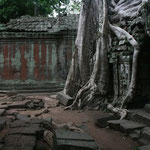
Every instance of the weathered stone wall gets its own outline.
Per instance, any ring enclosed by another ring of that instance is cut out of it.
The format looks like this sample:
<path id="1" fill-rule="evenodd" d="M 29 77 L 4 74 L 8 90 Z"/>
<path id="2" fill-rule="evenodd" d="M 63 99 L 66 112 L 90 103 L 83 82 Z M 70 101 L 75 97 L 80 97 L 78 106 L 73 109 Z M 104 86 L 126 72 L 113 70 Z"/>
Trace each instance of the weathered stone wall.
<path id="1" fill-rule="evenodd" d="M 150 12 L 148 12 L 149 8 L 142 8 L 141 11 L 137 17 L 132 20 L 127 19 L 126 21 L 122 22 L 121 23 L 122 28 L 123 28 L 127 31 L 139 42 L 141 49 L 141 51 L 138 64 L 138 75 L 137 82 L 136 97 L 134 101 L 134 104 L 131 104 L 132 107 L 141 107 L 150 100 L 150 49 L 150 33 L 149 35 L 150 27 Z M 121 40 L 119 41 L 115 36 L 112 41 L 112 49 L 108 52 L 109 62 L 113 68 L 111 73 L 113 77 L 111 79 L 113 80 L 113 84 L 114 88 L 111 89 L 113 90 L 112 94 L 115 99 L 126 97 L 125 96 L 128 89 L 131 77 L 132 69 L 132 62 L 133 52 L 134 50 L 129 43 L 125 40 Z"/>
<path id="2" fill-rule="evenodd" d="M 70 30 L 62 23 L 62 25 L 57 25 L 57 29 L 60 28 L 56 32 L 56 25 L 54 30 L 49 33 L 49 30 L 45 31 L 45 25 L 42 21 L 44 28 L 40 29 L 38 27 L 30 30 L 40 30 L 38 31 L 26 31 L 25 26 L 21 32 L 21 24 L 18 28 L 16 32 L 14 27 L 15 23 L 11 23 L 6 30 L 0 32 L 0 90 L 9 89 L 50 89 L 58 89 L 63 87 L 67 76 L 70 64 L 72 58 L 72 54 L 74 47 L 74 43 L 76 36 L 76 30 L 70 28 Z M 33 21 L 32 20 L 31 25 Z M 62 18 L 61 21 L 62 22 Z"/>

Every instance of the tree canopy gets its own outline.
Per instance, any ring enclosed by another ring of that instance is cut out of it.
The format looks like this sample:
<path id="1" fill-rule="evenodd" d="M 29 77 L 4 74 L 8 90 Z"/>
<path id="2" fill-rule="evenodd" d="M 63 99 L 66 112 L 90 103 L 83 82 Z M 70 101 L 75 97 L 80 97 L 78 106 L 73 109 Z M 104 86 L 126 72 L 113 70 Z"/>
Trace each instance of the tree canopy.
<path id="1" fill-rule="evenodd" d="M 23 15 L 39 16 L 39 15 L 43 16 L 47 16 L 49 14 L 51 15 L 55 9 L 55 12 L 60 13 L 64 13 L 66 9 L 68 4 L 69 4 L 70 0 L 0 0 L 0 21 L 1 23 L 5 23 L 9 21 L 9 19 L 14 19 L 19 17 Z"/>

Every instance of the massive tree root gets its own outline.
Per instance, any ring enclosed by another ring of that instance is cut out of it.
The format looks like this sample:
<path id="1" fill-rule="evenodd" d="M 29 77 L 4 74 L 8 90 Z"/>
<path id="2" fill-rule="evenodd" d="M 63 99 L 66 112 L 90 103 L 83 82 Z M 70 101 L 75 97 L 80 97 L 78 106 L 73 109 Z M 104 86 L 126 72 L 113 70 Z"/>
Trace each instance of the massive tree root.
<path id="1" fill-rule="evenodd" d="M 110 48 L 111 44 L 111 33 L 115 34 L 115 35 L 119 40 L 123 39 L 127 39 L 127 40 L 134 49 L 132 67 L 132 72 L 130 84 L 126 95 L 121 101 L 121 105 L 119 109 L 126 107 L 128 103 L 132 101 L 135 95 L 136 87 L 138 59 L 140 52 L 140 48 L 139 44 L 134 37 L 122 28 L 111 24 L 114 22 L 122 20 L 125 18 L 133 18 L 137 15 L 139 10 L 146 0 L 113 0 L 109 1 L 105 0 L 99 1 L 101 0 L 87 0 L 89 1 L 84 0 L 81 12 L 79 24 L 79 28 L 77 36 L 75 53 L 73 58 L 72 63 L 64 91 L 64 93 L 74 97 L 74 102 L 69 106 L 64 109 L 72 108 L 76 108 L 80 109 L 91 106 L 96 108 L 93 109 L 99 109 L 101 104 L 104 103 L 108 106 L 109 104 L 107 100 L 107 97 L 109 93 L 109 70 L 107 54 Z M 72 84 L 78 84 L 77 88 L 73 87 Z M 88 41 L 91 45 L 86 45 Z M 93 31 L 91 35 L 87 36 L 92 31 Z M 87 21 L 92 20 L 91 23 Z"/>

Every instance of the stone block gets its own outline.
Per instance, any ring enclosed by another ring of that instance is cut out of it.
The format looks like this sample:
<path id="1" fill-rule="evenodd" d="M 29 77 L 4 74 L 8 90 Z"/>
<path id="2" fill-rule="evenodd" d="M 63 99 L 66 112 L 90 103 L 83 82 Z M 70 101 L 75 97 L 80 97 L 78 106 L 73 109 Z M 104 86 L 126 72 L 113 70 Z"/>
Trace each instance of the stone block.
<path id="1" fill-rule="evenodd" d="M 70 150 L 99 150 L 99 148 L 92 137 L 85 133 L 80 133 L 67 130 L 63 129 L 57 129 L 56 132 L 56 150 L 65 150 L 63 149 Z"/>
<path id="2" fill-rule="evenodd" d="M 26 146 L 12 146 L 14 147 L 10 146 L 6 146 L 2 149 L 5 150 L 34 150 L 34 147 Z"/>
<path id="3" fill-rule="evenodd" d="M 125 122 L 120 124 L 120 129 L 123 133 L 124 132 L 128 134 L 132 132 L 132 131 L 137 129 L 141 129 L 145 127 L 146 127 L 146 125 L 133 121 L 127 121 Z"/>
<path id="4" fill-rule="evenodd" d="M 146 145 L 150 144 L 150 141 L 144 138 L 141 138 L 137 140 L 137 143 L 142 146 L 145 145 Z"/>
<path id="5" fill-rule="evenodd" d="M 58 129 L 54 132 L 56 132 L 56 138 L 59 139 L 63 139 L 78 140 L 91 141 L 95 141 L 94 140 L 92 137 L 85 133 L 75 132 L 63 129 Z"/>
<path id="6" fill-rule="evenodd" d="M 29 122 L 30 120 L 30 118 L 24 115 L 18 114 L 16 117 L 17 119 L 22 121 Z"/>
<path id="7" fill-rule="evenodd" d="M 5 145 L 8 146 L 29 146 L 34 147 L 36 143 L 36 137 L 34 136 L 29 136 L 17 134 L 13 135 L 8 135 L 5 139 Z"/>
<path id="8" fill-rule="evenodd" d="M 136 140 L 140 138 L 141 132 L 141 130 L 135 130 L 129 134 L 129 137 Z"/>
<path id="9" fill-rule="evenodd" d="M 0 109 L 0 116 L 3 116 L 6 111 L 6 109 Z"/>
<path id="10" fill-rule="evenodd" d="M 130 119 L 131 117 L 131 119 L 145 124 L 150 125 L 150 113 L 146 112 L 144 109 L 134 109 L 136 110 L 132 110 L 133 115 L 131 115 Z"/>
<path id="11" fill-rule="evenodd" d="M 113 129 L 116 130 L 120 130 L 120 125 L 121 123 L 125 123 L 127 121 L 125 120 L 110 120 L 112 121 L 108 121 L 108 126 Z"/>
<path id="12" fill-rule="evenodd" d="M 101 114 L 103 115 L 99 116 L 95 123 L 96 125 L 102 128 L 103 128 L 107 127 L 108 123 L 106 123 L 110 120 L 114 120 L 118 118 L 117 117 L 112 115 L 106 114 Z"/>
<path id="13" fill-rule="evenodd" d="M 149 113 L 150 113 L 150 104 L 146 104 L 144 107 L 145 111 Z"/>
<path id="14" fill-rule="evenodd" d="M 150 140 L 150 127 L 147 127 L 143 129 L 142 136 Z"/>
<path id="15" fill-rule="evenodd" d="M 56 150 L 100 150 L 95 142 L 89 141 L 84 141 L 72 140 L 58 139 L 57 142 L 57 146 Z"/>
<path id="16" fill-rule="evenodd" d="M 17 95 L 17 91 L 16 90 L 12 90 L 7 92 L 7 96 L 11 97 L 12 96 Z"/>
<path id="17" fill-rule="evenodd" d="M 64 91 L 60 92 L 56 95 L 58 96 L 56 97 L 59 102 L 64 105 L 67 106 L 72 104 L 74 99 L 68 95 L 67 95 L 62 92 Z"/>
<path id="18" fill-rule="evenodd" d="M 30 135 L 36 135 L 36 133 L 41 131 L 42 129 L 40 127 L 36 126 L 37 127 L 33 126 L 29 126 L 31 127 L 23 127 L 13 128 L 9 131 L 9 135 L 13 134 L 17 134 Z"/>
<path id="19" fill-rule="evenodd" d="M 43 120 L 41 119 L 35 118 L 33 118 L 29 120 L 29 124 L 42 124 Z"/>
<path id="20" fill-rule="evenodd" d="M 24 121 L 18 120 L 16 120 L 10 124 L 10 126 L 11 128 L 24 127 L 26 126 L 26 122 Z"/>
<path id="21" fill-rule="evenodd" d="M 146 146 L 142 146 L 137 149 L 138 150 L 150 150 L 150 145 L 144 145 Z"/>
<path id="22" fill-rule="evenodd" d="M 0 120 L 0 132 L 6 125 L 6 120 L 2 119 L 4 120 Z"/>

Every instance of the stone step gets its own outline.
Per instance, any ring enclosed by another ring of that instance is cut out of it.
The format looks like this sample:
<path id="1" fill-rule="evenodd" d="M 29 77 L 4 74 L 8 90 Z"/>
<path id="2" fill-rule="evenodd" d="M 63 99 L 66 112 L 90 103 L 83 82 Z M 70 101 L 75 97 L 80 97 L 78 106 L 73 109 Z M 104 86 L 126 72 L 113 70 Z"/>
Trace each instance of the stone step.
<path id="1" fill-rule="evenodd" d="M 112 121 L 108 121 L 108 123 L 109 127 L 113 128 L 113 129 L 121 131 L 128 134 L 137 129 L 141 129 L 147 126 L 145 125 L 134 121 L 126 120 L 114 120 Z"/>
<path id="2" fill-rule="evenodd" d="M 100 150 L 99 148 L 92 137 L 85 133 L 83 133 L 75 132 L 63 129 L 57 129 L 56 132 L 56 148 L 54 149 L 59 150 Z"/>
<path id="3" fill-rule="evenodd" d="M 130 111 L 132 114 L 130 118 L 131 120 L 138 121 L 138 122 L 146 124 L 150 126 L 150 113 L 147 112 L 143 109 L 133 109 L 135 110 L 130 110 Z"/>

